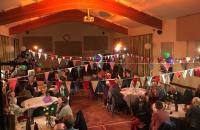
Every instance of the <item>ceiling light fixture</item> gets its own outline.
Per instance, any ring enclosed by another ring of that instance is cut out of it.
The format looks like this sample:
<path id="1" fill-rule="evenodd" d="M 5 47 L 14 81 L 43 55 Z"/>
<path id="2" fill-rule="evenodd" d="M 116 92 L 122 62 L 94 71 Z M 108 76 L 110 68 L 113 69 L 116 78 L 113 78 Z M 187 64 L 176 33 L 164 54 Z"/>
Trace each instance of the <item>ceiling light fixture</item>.
<path id="1" fill-rule="evenodd" d="M 87 9 L 87 14 L 88 15 L 84 16 L 84 22 L 88 22 L 89 23 L 94 22 L 94 17 L 90 15 L 89 9 Z"/>

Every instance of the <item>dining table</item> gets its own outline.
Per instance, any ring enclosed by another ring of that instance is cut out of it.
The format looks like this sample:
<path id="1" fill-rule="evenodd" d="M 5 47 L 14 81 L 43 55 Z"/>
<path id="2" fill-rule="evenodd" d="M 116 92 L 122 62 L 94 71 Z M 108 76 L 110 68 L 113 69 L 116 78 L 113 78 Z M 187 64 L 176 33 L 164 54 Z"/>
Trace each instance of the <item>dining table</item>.
<path id="1" fill-rule="evenodd" d="M 45 107 L 50 106 L 50 105 L 58 100 L 57 97 L 49 96 L 50 98 L 51 99 L 47 102 L 44 101 L 45 96 L 41 96 L 39 97 L 34 97 L 26 100 L 21 103 L 21 106 L 28 109 L 32 109 L 40 107 Z"/>
<path id="2" fill-rule="evenodd" d="M 168 112 L 171 122 L 172 120 L 176 125 L 176 130 L 184 130 L 187 126 L 186 114 L 186 110 L 189 109 L 189 106 L 188 106 L 184 104 L 178 104 L 178 111 L 175 110 L 175 104 L 171 103 L 167 103 L 169 102 L 165 103 L 163 101 L 164 109 L 167 113 Z M 158 110 L 155 107 L 155 102 L 152 106 L 153 113 L 154 112 Z"/>
<path id="3" fill-rule="evenodd" d="M 188 107 L 184 105 L 186 104 L 178 104 L 178 111 L 175 110 L 175 104 L 172 103 L 168 104 L 170 103 L 164 103 L 163 101 L 164 109 L 167 113 L 168 112 L 170 117 L 173 118 L 185 118 L 186 112 L 186 108 L 184 107 Z M 155 107 L 155 103 L 152 105 L 152 109 L 153 111 L 157 111 Z"/>
<path id="4" fill-rule="evenodd" d="M 137 98 L 141 96 L 144 96 L 146 92 L 146 90 L 142 88 L 136 88 L 128 87 L 130 88 L 125 88 L 121 89 L 120 93 L 124 96 L 123 97 L 127 104 L 129 108 L 131 108 L 131 104 L 134 103 Z"/>

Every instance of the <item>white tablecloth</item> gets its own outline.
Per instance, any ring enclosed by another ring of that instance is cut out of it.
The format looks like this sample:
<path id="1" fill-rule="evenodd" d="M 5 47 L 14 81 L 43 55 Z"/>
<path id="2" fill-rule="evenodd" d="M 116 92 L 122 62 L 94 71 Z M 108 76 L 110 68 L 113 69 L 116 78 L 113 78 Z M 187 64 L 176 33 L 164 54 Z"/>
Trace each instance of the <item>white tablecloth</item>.
<path id="1" fill-rule="evenodd" d="M 124 95 L 125 97 L 129 95 L 139 96 L 143 96 L 146 92 L 146 90 L 142 88 L 123 88 L 120 93 Z"/>
<path id="2" fill-rule="evenodd" d="M 143 96 L 146 92 L 146 90 L 142 88 L 124 88 L 119 92 L 123 95 L 125 102 L 126 100 L 127 104 L 129 107 L 130 109 L 131 103 L 132 103 L 136 100 L 135 99 L 139 97 L 139 96 Z"/>
<path id="3" fill-rule="evenodd" d="M 168 110 L 167 107 L 166 109 L 167 105 L 163 103 L 165 108 L 165 111 L 167 111 L 168 112 L 170 117 L 177 118 L 185 118 L 186 111 L 185 113 L 184 106 L 186 104 L 178 104 L 178 112 L 175 111 L 175 104 L 170 104 L 170 106 Z M 153 105 L 152 108 L 153 106 L 153 111 L 156 111 L 155 104 L 153 104 Z"/>
<path id="4" fill-rule="evenodd" d="M 52 99 L 52 101 L 48 103 L 46 103 L 43 101 L 44 97 L 45 96 L 40 96 L 42 97 L 37 97 L 31 98 L 22 102 L 21 106 L 22 106 L 29 109 L 41 107 L 45 107 L 50 105 L 58 100 L 56 97 L 51 97 Z"/>

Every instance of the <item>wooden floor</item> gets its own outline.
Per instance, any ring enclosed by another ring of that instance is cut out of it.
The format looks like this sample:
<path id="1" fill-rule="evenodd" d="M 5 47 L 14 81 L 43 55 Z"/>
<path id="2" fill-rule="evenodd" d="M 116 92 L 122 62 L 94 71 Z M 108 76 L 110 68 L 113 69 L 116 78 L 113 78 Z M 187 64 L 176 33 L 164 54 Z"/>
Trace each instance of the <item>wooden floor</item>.
<path id="1" fill-rule="evenodd" d="M 90 98 L 88 97 L 87 92 L 81 92 L 72 97 L 72 102 L 71 106 L 74 114 L 78 112 L 80 110 L 82 110 L 86 120 L 89 130 L 131 130 L 131 127 L 130 122 L 131 116 L 124 113 L 117 113 L 112 116 L 111 112 L 108 111 L 104 105 L 103 101 L 100 99 L 94 98 L 96 97 Z"/>

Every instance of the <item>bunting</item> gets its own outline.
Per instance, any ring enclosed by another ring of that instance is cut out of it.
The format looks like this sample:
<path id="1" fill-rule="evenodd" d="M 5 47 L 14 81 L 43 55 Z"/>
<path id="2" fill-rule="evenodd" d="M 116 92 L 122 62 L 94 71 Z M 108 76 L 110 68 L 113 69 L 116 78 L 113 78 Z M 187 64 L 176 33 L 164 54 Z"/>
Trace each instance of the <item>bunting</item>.
<path id="1" fill-rule="evenodd" d="M 187 75 L 188 70 L 184 70 L 182 74 L 183 78 L 185 79 Z"/>
<path id="2" fill-rule="evenodd" d="M 151 86 L 152 77 L 151 76 L 147 76 L 147 85 L 150 86 Z"/>
<path id="3" fill-rule="evenodd" d="M 48 58 L 46 53 L 44 55 L 46 61 L 47 59 Z"/>
<path id="4" fill-rule="evenodd" d="M 86 64 L 84 65 L 85 69 L 85 72 L 87 72 L 88 66 L 88 64 Z"/>
<path id="5" fill-rule="evenodd" d="M 67 69 L 69 70 L 70 74 L 71 73 L 72 67 Z"/>
<path id="6" fill-rule="evenodd" d="M 193 69 L 189 69 L 188 72 L 189 76 L 191 77 L 193 74 L 194 69 L 193 71 Z"/>
<path id="7" fill-rule="evenodd" d="M 168 71 L 170 67 L 170 64 L 168 63 L 163 64 L 164 68 L 165 66 L 166 71 Z"/>
<path id="8" fill-rule="evenodd" d="M 146 78 L 147 77 L 140 77 L 140 81 L 142 86 L 144 86 Z"/>
<path id="9" fill-rule="evenodd" d="M 44 72 L 46 82 L 48 80 L 49 72 Z"/>
<path id="10" fill-rule="evenodd" d="M 179 72 L 175 72 L 176 78 L 179 79 L 181 78 L 183 72 L 177 71 Z"/>
<path id="11" fill-rule="evenodd" d="M 60 64 L 62 60 L 62 58 L 58 58 L 58 63 Z"/>

